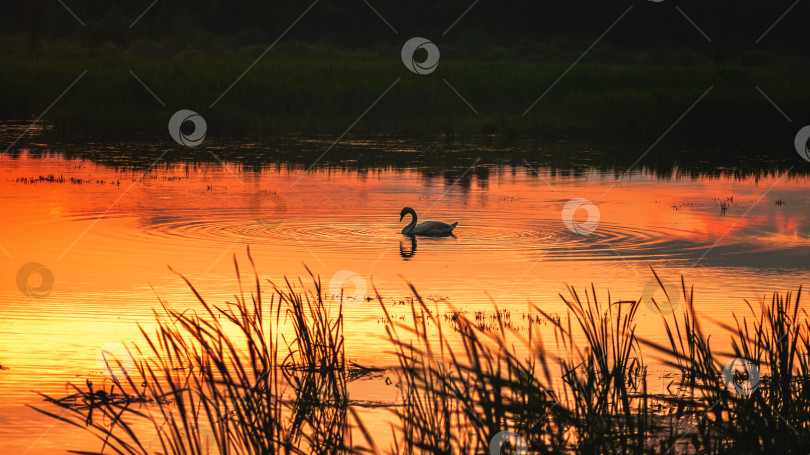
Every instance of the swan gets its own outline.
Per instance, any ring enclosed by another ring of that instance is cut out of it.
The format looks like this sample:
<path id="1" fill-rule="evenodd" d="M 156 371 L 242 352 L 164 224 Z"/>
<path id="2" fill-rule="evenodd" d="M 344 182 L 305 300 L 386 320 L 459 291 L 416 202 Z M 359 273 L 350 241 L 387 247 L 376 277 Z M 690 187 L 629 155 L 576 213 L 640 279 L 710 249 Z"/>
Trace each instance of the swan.
<path id="1" fill-rule="evenodd" d="M 408 214 L 412 214 L 412 221 L 401 231 L 403 235 L 416 236 L 416 235 L 425 236 L 447 236 L 452 235 L 453 229 L 457 226 L 458 222 L 451 224 L 447 224 L 442 222 L 432 221 L 428 221 L 417 224 L 417 213 L 410 207 L 406 207 L 402 209 L 401 214 L 400 221 Z"/>

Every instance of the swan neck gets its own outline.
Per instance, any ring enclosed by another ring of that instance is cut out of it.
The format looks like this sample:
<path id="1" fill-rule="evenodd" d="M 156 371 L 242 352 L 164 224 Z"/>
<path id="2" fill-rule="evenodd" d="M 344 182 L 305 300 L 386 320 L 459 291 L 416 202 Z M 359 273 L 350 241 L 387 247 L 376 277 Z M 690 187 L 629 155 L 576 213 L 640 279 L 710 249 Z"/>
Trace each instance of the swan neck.
<path id="1" fill-rule="evenodd" d="M 404 228 L 403 233 L 407 233 L 412 232 L 415 227 L 417 223 L 417 217 L 416 212 L 411 210 L 407 212 L 412 215 L 412 219 L 410 223 Z"/>

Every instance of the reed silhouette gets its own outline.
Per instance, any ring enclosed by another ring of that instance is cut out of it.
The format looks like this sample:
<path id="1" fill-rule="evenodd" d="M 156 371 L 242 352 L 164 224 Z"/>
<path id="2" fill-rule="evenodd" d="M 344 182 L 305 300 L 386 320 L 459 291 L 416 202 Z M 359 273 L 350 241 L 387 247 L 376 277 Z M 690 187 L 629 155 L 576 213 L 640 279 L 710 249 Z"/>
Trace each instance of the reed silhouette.
<path id="1" fill-rule="evenodd" d="M 438 307 L 433 310 L 411 285 L 410 320 L 393 316 L 378 293 L 387 335 L 399 365 L 402 404 L 391 409 L 395 421 L 389 453 L 491 453 L 494 438 L 507 431 L 532 454 L 647 454 L 806 453 L 810 448 L 810 322 L 800 303 L 801 292 L 775 293 L 757 309 L 749 302 L 750 317 L 736 317 L 734 325 L 716 321 L 732 338 L 729 349 L 722 349 L 702 331 L 695 308 L 694 291 L 681 280 L 684 305 L 680 314 L 660 311 L 667 342 L 658 343 L 636 337 L 637 313 L 641 300 L 616 300 L 608 293 L 600 297 L 595 286 L 560 296 L 567 307 L 566 315 L 552 315 L 535 305 L 527 332 L 515 328 L 504 311 L 495 308 L 497 327 L 482 327 L 459 311 L 452 312 L 450 330 L 445 328 Z M 205 311 L 175 310 L 163 301 L 155 333 L 142 332 L 151 352 L 138 352 L 137 370 L 102 393 L 89 382 L 65 400 L 45 397 L 61 410 L 34 409 L 94 433 L 102 442 L 101 452 L 144 453 L 383 453 L 347 398 L 346 385 L 352 377 L 370 370 L 345 360 L 342 305 L 332 306 L 323 300 L 319 281 L 313 274 L 309 292 L 302 281 L 274 285 L 268 302 L 256 275 L 254 292 L 244 294 L 237 264 L 240 293 L 233 304 L 210 305 L 189 285 Z M 643 350 L 658 354 L 678 374 L 663 393 L 650 393 Z M 666 301 L 651 300 L 656 308 L 671 307 L 671 298 L 653 269 Z M 729 357 L 744 358 L 749 371 L 729 370 Z M 540 326 L 550 329 L 557 345 L 555 349 L 545 346 Z M 292 326 L 294 337 L 288 342 L 280 333 L 282 325 Z M 160 449 L 148 449 L 145 441 L 158 440 Z M 352 441 L 352 434 L 360 434 L 362 441 Z M 760 378 L 753 383 L 753 369 Z"/>

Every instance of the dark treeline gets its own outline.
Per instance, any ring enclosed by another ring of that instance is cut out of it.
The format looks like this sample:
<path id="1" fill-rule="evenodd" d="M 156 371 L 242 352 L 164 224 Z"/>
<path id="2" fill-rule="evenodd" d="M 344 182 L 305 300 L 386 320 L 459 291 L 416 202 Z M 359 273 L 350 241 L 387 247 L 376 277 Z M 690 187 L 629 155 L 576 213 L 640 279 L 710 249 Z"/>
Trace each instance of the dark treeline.
<path id="1" fill-rule="evenodd" d="M 195 1 L 28 0 L 0 3 L 0 119 L 30 121 L 48 109 L 44 121 L 57 132 L 165 133 L 167 119 L 179 108 L 189 108 L 207 118 L 210 137 L 255 134 L 261 137 L 339 135 L 351 124 L 351 134 L 442 138 L 493 138 L 504 143 L 528 138 L 551 142 L 563 138 L 587 139 L 593 144 L 618 144 L 634 159 L 666 132 L 666 141 L 696 149 L 746 150 L 752 156 L 796 156 L 793 143 L 797 125 L 806 124 L 810 93 L 805 76 L 810 65 L 810 40 L 804 23 L 810 15 L 810 3 L 792 0 L 574 1 L 419 0 L 406 2 L 390 0 Z M 416 35 L 435 41 L 441 52 L 441 64 L 430 78 L 411 73 L 399 61 L 403 42 Z M 397 85 L 374 107 L 373 114 L 357 119 L 392 83 Z M 47 106 L 85 71 L 81 79 L 51 110 Z"/>
<path id="2" fill-rule="evenodd" d="M 387 49 L 400 45 L 405 38 L 418 35 L 461 50 L 456 57 L 467 59 L 534 59 L 540 43 L 562 48 L 594 40 L 632 4 L 633 9 L 602 41 L 605 45 L 631 50 L 690 48 L 717 62 L 732 59 L 751 51 L 806 56 L 810 51 L 810 37 L 806 32 L 806 18 L 810 16 L 810 2 L 800 2 L 758 43 L 754 43 L 793 5 L 793 0 L 740 0 L 622 1 L 582 0 L 575 2 L 548 1 L 484 0 L 476 4 L 449 32 L 443 34 L 472 4 L 473 0 L 370 0 L 370 4 L 398 31 L 397 35 L 361 0 L 350 1 L 320 0 L 284 38 L 290 40 L 326 44 L 345 49 Z M 69 42 L 91 47 L 103 45 L 126 49 L 138 46 L 169 55 L 190 47 L 208 52 L 220 49 L 236 49 L 272 42 L 312 4 L 312 0 L 292 0 L 284 2 L 245 0 L 238 2 L 215 0 L 205 2 L 182 0 L 158 2 L 142 16 L 134 27 L 129 26 L 153 3 L 147 0 L 111 2 L 99 0 L 70 0 L 65 3 L 86 26 L 81 26 L 59 2 L 50 0 L 0 2 L 2 36 L 19 38 L 29 56 L 37 57 L 37 43 L 45 40 Z M 711 39 L 709 43 L 681 13 L 688 15 Z"/>

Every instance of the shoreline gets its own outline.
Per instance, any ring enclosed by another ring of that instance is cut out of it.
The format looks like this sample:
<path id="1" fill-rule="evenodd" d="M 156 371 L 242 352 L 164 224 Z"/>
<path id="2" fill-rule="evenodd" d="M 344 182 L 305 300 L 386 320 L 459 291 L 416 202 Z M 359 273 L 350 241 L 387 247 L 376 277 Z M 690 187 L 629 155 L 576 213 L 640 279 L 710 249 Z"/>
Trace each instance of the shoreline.
<path id="1" fill-rule="evenodd" d="M 752 66 L 733 64 L 671 66 L 580 63 L 538 103 L 532 104 L 568 67 L 563 63 L 489 62 L 444 62 L 434 74 L 421 76 L 409 73 L 400 62 L 383 60 L 287 60 L 268 57 L 257 64 L 230 90 L 225 90 L 251 62 L 244 58 L 146 59 L 127 58 L 113 61 L 71 60 L 6 60 L 0 64 L 0 95 L 5 101 L 0 110 L 0 118 L 35 118 L 78 76 L 88 71 L 45 117 L 60 131 L 99 133 L 164 133 L 170 114 L 182 108 L 191 109 L 207 119 L 209 135 L 338 135 L 352 124 L 351 133 L 359 136 L 418 137 L 486 137 L 505 144 L 517 139 L 553 140 L 563 137 L 593 137 L 641 148 L 652 143 L 697 100 L 702 100 L 666 137 L 671 143 L 740 146 L 789 143 L 796 131 L 754 88 L 761 86 L 781 109 L 797 117 L 810 102 L 810 90 L 802 83 L 808 64 L 788 63 Z M 369 115 L 361 115 L 380 96 Z"/>

